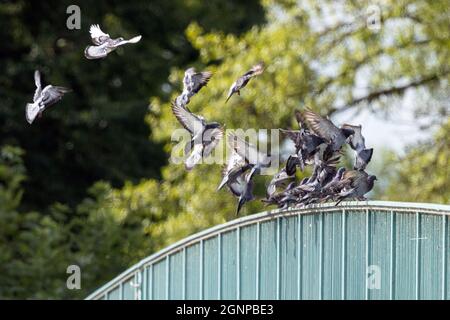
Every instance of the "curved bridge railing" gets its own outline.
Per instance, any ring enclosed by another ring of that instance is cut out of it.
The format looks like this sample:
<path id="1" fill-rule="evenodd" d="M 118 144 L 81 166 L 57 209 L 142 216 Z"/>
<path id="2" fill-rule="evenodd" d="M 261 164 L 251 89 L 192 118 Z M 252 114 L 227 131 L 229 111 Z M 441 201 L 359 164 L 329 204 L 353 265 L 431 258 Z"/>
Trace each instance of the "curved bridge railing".
<path id="1" fill-rule="evenodd" d="M 450 240 L 449 225 L 450 205 L 370 201 L 343 203 L 336 207 L 332 204 L 300 209 L 276 210 L 248 216 L 205 230 L 182 240 L 150 256 L 127 270 L 91 294 L 86 299 L 450 299 Z"/>

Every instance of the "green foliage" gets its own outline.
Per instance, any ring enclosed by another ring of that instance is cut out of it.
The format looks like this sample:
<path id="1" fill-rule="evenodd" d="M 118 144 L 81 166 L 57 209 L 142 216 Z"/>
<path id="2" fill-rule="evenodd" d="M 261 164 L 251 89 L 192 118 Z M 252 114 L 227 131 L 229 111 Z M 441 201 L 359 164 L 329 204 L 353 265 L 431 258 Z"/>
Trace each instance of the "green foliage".
<path id="1" fill-rule="evenodd" d="M 220 32 L 207 32 L 196 23 L 192 23 L 186 30 L 187 37 L 200 52 L 198 67 L 213 71 L 214 75 L 208 85 L 188 104 L 191 110 L 202 115 L 207 119 L 225 124 L 227 129 L 240 128 L 278 128 L 295 127 L 293 113 L 295 109 L 307 106 L 331 117 L 343 111 L 357 112 L 368 107 L 375 113 L 388 113 L 398 107 L 395 98 L 403 96 L 407 90 L 419 87 L 434 92 L 439 81 L 446 83 L 449 79 L 449 32 L 435 23 L 439 21 L 450 28 L 450 22 L 444 18 L 444 1 L 429 2 L 411 1 L 384 1 L 381 5 L 383 24 L 380 32 L 374 32 L 367 27 L 366 10 L 371 1 L 358 2 L 346 1 L 342 8 L 353 23 L 341 21 L 323 26 L 316 25 L 332 6 L 332 1 L 315 6 L 314 1 L 305 1 L 295 6 L 291 2 L 263 1 L 268 13 L 266 24 L 238 36 Z M 159 227 L 166 245 L 197 230 L 233 218 L 236 200 L 228 191 L 215 191 L 220 179 L 220 166 L 202 164 L 187 174 L 182 166 L 170 164 L 162 170 L 161 198 L 154 202 L 152 210 L 162 210 L 170 213 L 167 220 Z M 169 142 L 172 133 L 179 125 L 171 112 L 170 101 L 158 98 L 153 98 L 147 119 L 156 142 L 165 143 L 165 152 L 170 152 L 174 144 Z M 263 75 L 251 81 L 243 91 L 241 96 L 235 96 L 225 106 L 224 101 L 229 87 L 235 79 L 260 60 L 267 62 L 267 68 Z M 171 101 L 181 92 L 182 69 L 176 69 L 171 75 L 170 80 L 174 89 L 171 96 Z M 243 208 L 243 214 L 250 214 L 265 209 L 260 202 L 256 201 Z M 263 196 L 267 177 L 257 177 L 257 195 Z M 403 192 L 406 199 L 413 202 L 417 199 L 407 192 Z M 430 108 L 425 111 L 436 116 L 437 110 Z M 366 89 L 354 88 L 363 85 Z"/>
<path id="2" fill-rule="evenodd" d="M 391 181 L 390 184 L 383 197 L 390 200 L 424 202 L 450 204 L 450 117 L 447 121 L 436 134 L 433 140 L 423 142 L 411 148 L 404 157 L 393 157 L 388 165 L 396 174 Z"/>
<path id="3" fill-rule="evenodd" d="M 215 191 L 220 179 L 221 166 L 202 164 L 187 173 L 183 166 L 165 162 L 175 144 L 170 141 L 173 130 L 180 127 L 170 109 L 170 103 L 181 91 L 183 72 L 187 64 L 215 72 L 210 82 L 189 104 L 192 111 L 232 128 L 296 128 L 292 111 L 306 106 L 333 117 L 340 112 L 366 109 L 386 114 L 397 109 L 396 97 L 402 97 L 408 89 L 420 88 L 432 96 L 438 94 L 448 101 L 450 22 L 446 15 L 447 1 L 402 0 L 380 2 L 383 25 L 378 33 L 367 28 L 366 8 L 374 1 L 320 1 L 262 1 L 262 9 L 258 2 L 175 0 L 154 2 L 95 2 L 80 1 L 83 27 L 81 31 L 65 30 L 65 7 L 71 1 L 36 3 L 17 1 L 0 3 L 0 34 L 4 41 L 0 51 L 0 87 L 0 145 L 14 145 L 22 148 L 3 146 L 0 155 L 0 298 L 81 298 L 140 259 L 192 233 L 234 218 L 236 200 L 227 190 Z M 403 157 L 383 163 L 385 174 L 379 179 L 390 182 L 378 188 L 376 196 L 390 200 L 449 203 L 449 116 L 442 109 L 424 104 L 419 108 L 443 125 L 434 140 L 415 146 Z M 31 99 L 33 89 L 32 74 L 35 67 L 41 68 L 47 81 L 71 87 L 75 90 L 32 127 L 25 125 L 22 106 Z M 144 41 L 110 55 L 105 61 L 85 61 L 81 53 L 88 43 L 87 26 L 97 21 L 111 34 L 129 36 L 142 33 Z M 226 92 L 235 79 L 260 59 L 268 64 L 265 73 L 249 83 L 240 96 L 235 96 L 225 105 Z M 66 267 L 72 264 L 80 265 L 82 273 L 82 291 L 66 290 Z M 243 215 L 264 210 L 263 205 L 257 200 L 243 207 Z M 263 197 L 267 177 L 257 177 L 256 194 Z M 345 13 L 345 19 L 332 16 L 336 6 Z M 267 14 L 261 26 L 263 8 Z"/>
<path id="4" fill-rule="evenodd" d="M 166 80 L 172 67 L 184 65 L 197 57 L 197 52 L 186 39 L 184 31 L 191 20 L 195 20 L 208 30 L 221 30 L 238 33 L 243 31 L 253 24 L 262 22 L 263 13 L 258 1 L 204 1 L 200 0 L 146 1 L 88 1 L 27 1 L 3 1 L 0 5 L 0 36 L 2 40 L 0 55 L 0 144 L 16 145 L 27 151 L 24 159 L 30 178 L 26 181 L 23 207 L 39 210 L 57 201 L 68 204 L 73 207 L 86 195 L 86 189 L 99 180 L 106 180 L 118 187 L 128 180 L 137 183 L 140 179 L 160 177 L 160 168 L 166 161 L 160 145 L 148 139 L 152 134 L 144 120 L 150 95 L 166 96 Z M 69 87 L 74 90 L 30 127 L 26 122 L 24 115 L 25 104 L 32 99 L 34 91 L 33 71 L 37 68 L 41 70 L 45 82 Z M 114 37 L 129 37 L 140 33 L 144 38 L 138 45 L 121 48 L 103 60 L 90 61 L 85 59 L 83 51 L 90 42 L 89 27 L 93 23 L 99 23 L 103 29 Z M 74 3 L 81 8 L 81 30 L 67 30 L 66 25 L 66 8 Z"/>

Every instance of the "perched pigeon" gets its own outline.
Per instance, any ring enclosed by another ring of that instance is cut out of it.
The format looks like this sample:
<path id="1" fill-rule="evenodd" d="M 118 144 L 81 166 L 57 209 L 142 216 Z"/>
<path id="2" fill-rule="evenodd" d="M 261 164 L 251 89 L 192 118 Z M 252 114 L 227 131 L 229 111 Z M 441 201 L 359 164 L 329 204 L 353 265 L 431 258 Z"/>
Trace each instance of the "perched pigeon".
<path id="1" fill-rule="evenodd" d="M 240 96 L 240 90 L 244 88 L 247 85 L 251 78 L 261 74 L 264 70 L 265 67 L 263 62 L 260 62 L 254 66 L 248 71 L 243 75 L 236 80 L 232 85 L 229 90 L 228 96 L 227 97 L 226 102 L 230 99 L 233 94 L 236 93 Z"/>
<path id="2" fill-rule="evenodd" d="M 254 173 L 260 173 L 261 169 L 269 167 L 271 164 L 271 156 L 264 153 L 258 151 L 257 147 L 249 143 L 233 133 L 229 133 L 228 138 L 229 142 L 234 150 L 249 163 L 252 167 L 250 173 L 247 175 L 248 179 L 251 179 Z"/>
<path id="3" fill-rule="evenodd" d="M 33 99 L 33 103 L 28 103 L 26 106 L 26 119 L 31 125 L 37 116 L 40 117 L 45 109 L 62 99 L 63 95 L 71 91 L 70 89 L 64 87 L 48 85 L 42 90 L 41 82 L 40 73 L 37 69 L 34 74 L 36 89 Z"/>
<path id="4" fill-rule="evenodd" d="M 308 109 L 305 112 L 301 113 L 303 120 L 313 132 L 313 133 L 327 141 L 329 145 L 328 150 L 331 154 L 335 152 L 340 150 L 342 146 L 346 141 L 347 138 L 355 132 L 352 129 L 342 128 L 341 129 L 335 126 L 329 119 L 325 118 L 314 112 Z"/>
<path id="5" fill-rule="evenodd" d="M 359 200 L 365 200 L 364 195 L 370 191 L 371 191 L 374 185 L 374 181 L 378 179 L 373 175 L 368 175 L 365 171 L 355 170 L 350 171 L 346 171 L 342 176 L 341 180 L 337 183 L 337 187 L 340 191 L 337 195 L 337 199 L 336 206 L 342 201 L 347 198 L 355 198 Z"/>
<path id="6" fill-rule="evenodd" d="M 185 151 L 189 151 L 191 152 L 188 158 L 186 159 L 185 164 L 187 170 L 191 170 L 201 159 L 207 157 L 217 145 L 223 136 L 223 130 L 218 122 L 207 123 L 203 117 L 193 114 L 185 108 L 181 107 L 174 103 L 172 103 L 172 112 L 180 123 L 191 135 L 191 141 L 186 144 Z"/>
<path id="7" fill-rule="evenodd" d="M 373 152 L 373 148 L 367 149 L 365 145 L 365 140 L 362 134 L 362 129 L 361 125 L 357 126 L 347 124 L 343 124 L 342 128 L 353 130 L 355 134 L 353 134 L 348 137 L 348 141 L 350 146 L 355 152 L 355 157 L 354 170 L 365 170 L 366 166 L 370 161 L 372 157 Z"/>
<path id="8" fill-rule="evenodd" d="M 339 183 L 342 178 L 343 174 L 345 173 L 346 169 L 345 167 L 340 167 L 342 168 L 339 168 L 332 180 L 327 183 L 327 184 L 323 186 L 322 190 L 321 190 L 324 196 L 323 200 L 327 200 L 329 199 L 336 194 L 340 192 L 339 187 Z"/>
<path id="9" fill-rule="evenodd" d="M 115 50 L 120 46 L 130 43 L 136 43 L 140 41 L 142 37 L 140 35 L 128 40 L 124 40 L 124 38 L 120 37 L 116 39 L 111 39 L 111 37 L 100 29 L 99 24 L 95 25 L 91 25 L 89 32 L 94 46 L 87 46 L 84 53 L 87 59 L 97 59 L 104 58 L 111 52 Z"/>

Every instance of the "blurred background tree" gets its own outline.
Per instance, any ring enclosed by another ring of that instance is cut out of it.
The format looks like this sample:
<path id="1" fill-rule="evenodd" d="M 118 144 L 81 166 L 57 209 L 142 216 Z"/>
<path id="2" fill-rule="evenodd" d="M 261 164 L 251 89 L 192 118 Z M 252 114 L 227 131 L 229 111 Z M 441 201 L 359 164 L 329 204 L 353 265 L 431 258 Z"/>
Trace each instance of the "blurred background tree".
<path id="1" fill-rule="evenodd" d="M 0 166 L 0 216 L 2 220 L 0 227 L 0 298 L 80 298 L 143 257 L 196 231 L 234 218 L 236 200 L 226 191 L 215 192 L 220 179 L 220 166 L 202 164 L 187 174 L 182 165 L 168 163 L 172 147 L 171 132 L 180 126 L 171 113 L 170 102 L 181 91 L 183 71 L 188 65 L 215 72 L 210 84 L 191 101 L 190 108 L 208 119 L 225 124 L 227 129 L 296 127 L 292 111 L 308 106 L 335 120 L 350 122 L 355 114 L 368 111 L 386 116 L 399 109 L 406 92 L 418 91 L 423 99 L 414 106 L 418 118 L 428 120 L 416 129 L 435 131 L 434 139 L 409 147 L 404 155 L 376 149 L 387 155 L 381 163 L 372 163 L 367 170 L 382 178 L 372 197 L 392 200 L 448 203 L 450 196 L 448 181 L 449 153 L 449 120 L 450 24 L 447 1 L 404 0 L 398 1 L 260 1 L 175 1 L 95 2 L 79 1 L 82 13 L 82 30 L 70 31 L 65 28 L 66 7 L 74 1 L 36 3 L 9 0 L 0 4 L 0 33 L 5 41 L 0 50 L 0 146 L 4 145 Z M 24 120 L 24 106 L 35 90 L 32 76 L 34 68 L 40 68 L 49 82 L 71 87 L 75 90 L 31 127 Z M 143 34 L 143 40 L 137 45 L 121 49 L 100 61 L 86 61 L 82 53 L 89 40 L 88 25 L 97 22 L 112 36 Z M 232 82 L 260 59 L 267 63 L 267 71 L 224 106 L 225 95 Z M 66 290 L 66 267 L 71 264 L 80 265 L 82 272 L 82 291 Z M 377 5 L 381 13 L 379 30 L 371 25 L 369 6 Z M 244 207 L 243 214 L 251 214 L 264 209 L 258 200 Z M 267 177 L 257 177 L 256 194 L 263 196 Z"/>

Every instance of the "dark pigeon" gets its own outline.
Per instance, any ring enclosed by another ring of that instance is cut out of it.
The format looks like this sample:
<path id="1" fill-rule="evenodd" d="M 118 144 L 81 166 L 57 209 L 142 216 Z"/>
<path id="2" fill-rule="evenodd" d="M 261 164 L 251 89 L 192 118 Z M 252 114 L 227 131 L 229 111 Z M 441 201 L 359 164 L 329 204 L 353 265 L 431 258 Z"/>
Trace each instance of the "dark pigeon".
<path id="1" fill-rule="evenodd" d="M 261 74 L 264 70 L 265 67 L 263 62 L 260 62 L 254 66 L 248 71 L 234 82 L 230 88 L 227 97 L 226 102 L 230 99 L 232 95 L 236 93 L 240 96 L 240 90 L 244 88 L 247 85 L 251 78 Z"/>

